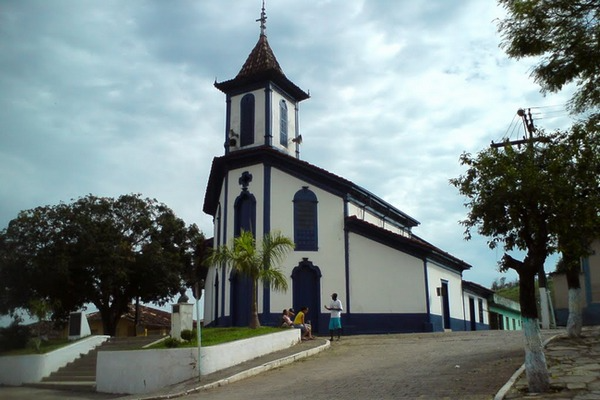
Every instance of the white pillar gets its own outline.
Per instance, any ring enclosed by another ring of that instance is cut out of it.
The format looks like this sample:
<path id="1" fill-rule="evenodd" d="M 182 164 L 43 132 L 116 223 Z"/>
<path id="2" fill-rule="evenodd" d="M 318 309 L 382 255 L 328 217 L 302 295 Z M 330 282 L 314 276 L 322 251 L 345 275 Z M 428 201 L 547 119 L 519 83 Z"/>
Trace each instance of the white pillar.
<path id="1" fill-rule="evenodd" d="M 189 303 L 180 303 L 172 305 L 171 330 L 171 337 L 177 339 L 181 339 L 181 332 L 184 330 L 193 330 L 193 304 Z"/>

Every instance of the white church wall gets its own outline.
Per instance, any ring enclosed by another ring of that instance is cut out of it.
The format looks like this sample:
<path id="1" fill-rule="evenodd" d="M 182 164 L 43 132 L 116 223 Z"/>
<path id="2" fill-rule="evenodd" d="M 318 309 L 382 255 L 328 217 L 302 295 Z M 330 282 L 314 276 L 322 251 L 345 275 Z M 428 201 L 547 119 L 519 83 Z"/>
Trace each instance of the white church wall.
<path id="1" fill-rule="evenodd" d="M 322 189 L 277 169 L 273 168 L 271 172 L 271 187 L 278 189 L 271 192 L 271 231 L 278 230 L 293 240 L 294 235 L 293 226 L 293 199 L 295 194 L 305 186 L 315 193 L 318 201 L 317 217 L 318 221 L 318 251 L 291 251 L 283 264 L 284 272 L 289 279 L 290 290 L 286 293 L 272 293 L 271 298 L 271 312 L 280 312 L 283 308 L 290 307 L 293 295 L 291 291 L 291 273 L 304 257 L 320 268 L 322 275 L 321 297 L 326 300 L 331 292 L 341 293 L 345 287 L 345 269 L 343 226 L 344 207 L 342 199 Z"/>
<path id="2" fill-rule="evenodd" d="M 223 180 L 223 185 L 218 203 L 223 206 L 221 211 L 222 215 L 228 213 L 228 218 L 221 218 L 217 221 L 221 227 L 215 227 L 215 234 L 220 231 L 223 236 L 222 240 L 226 240 L 223 244 L 232 245 L 232 241 L 234 230 L 234 205 L 236 199 L 242 191 L 239 180 L 242 174 L 247 171 L 252 175 L 252 180 L 248 187 L 248 191 L 253 194 L 257 201 L 256 214 L 256 232 L 259 237 L 263 235 L 263 208 L 257 205 L 263 204 L 264 198 L 264 179 L 263 174 L 264 170 L 262 164 L 259 164 L 229 171 L 228 176 L 229 180 Z M 230 315 L 230 284 L 225 284 L 223 294 L 222 277 L 222 269 L 211 267 L 207 276 L 205 288 L 205 294 L 206 298 L 211 300 L 206 301 L 204 310 L 205 314 L 205 323 L 208 324 L 218 317 L 214 315 L 214 304 L 216 275 L 219 274 L 218 280 L 219 282 L 219 296 L 224 298 L 224 304 L 220 299 L 218 305 L 219 313 L 226 317 Z M 262 298 L 259 298 L 258 310 L 262 310 Z M 228 280 L 230 272 L 228 269 L 225 275 L 225 279 Z M 227 203 L 225 203 L 225 193 L 228 192 Z M 215 247 L 218 242 L 215 239 Z"/>
<path id="3" fill-rule="evenodd" d="M 248 166 L 241 168 L 232 170 L 228 172 L 228 185 L 226 189 L 228 193 L 227 206 L 226 213 L 228 214 L 226 230 L 226 236 L 227 244 L 230 245 L 234 234 L 234 217 L 235 213 L 234 209 L 235 201 L 242 191 L 242 189 L 239 183 L 239 179 L 244 172 L 249 172 L 252 176 L 252 180 L 248 186 L 248 192 L 252 194 L 256 200 L 256 228 L 255 232 L 257 237 L 262 237 L 264 233 L 263 224 L 263 219 L 264 213 L 262 205 L 264 202 L 264 168 L 261 163 L 256 165 Z"/>
<path id="4" fill-rule="evenodd" d="M 254 131 L 255 135 L 253 144 L 245 147 L 246 148 L 258 146 L 264 144 L 264 134 L 261 133 L 265 131 L 265 118 L 264 116 L 265 92 L 263 88 L 252 91 L 243 93 L 239 95 L 232 96 L 230 100 L 231 111 L 230 114 L 230 128 L 239 135 L 241 130 L 240 102 L 243 96 L 249 93 L 253 94 L 255 98 L 255 112 Z"/>
<path id="5" fill-rule="evenodd" d="M 425 287 L 424 269 L 422 260 L 368 239 L 359 235 L 350 233 L 349 237 L 350 247 L 350 289 L 352 296 L 352 313 L 426 313 L 426 300 L 423 294 Z"/>
<path id="6" fill-rule="evenodd" d="M 290 140 L 295 137 L 296 127 L 296 114 L 294 102 L 289 98 L 276 91 L 272 91 L 272 109 L 271 124 L 273 140 L 272 144 L 276 148 L 289 152 L 295 151 L 295 144 Z M 286 100 L 288 115 L 287 119 L 288 131 L 288 141 L 287 146 L 282 146 L 279 141 L 280 135 L 280 109 L 279 104 L 281 100 Z"/>

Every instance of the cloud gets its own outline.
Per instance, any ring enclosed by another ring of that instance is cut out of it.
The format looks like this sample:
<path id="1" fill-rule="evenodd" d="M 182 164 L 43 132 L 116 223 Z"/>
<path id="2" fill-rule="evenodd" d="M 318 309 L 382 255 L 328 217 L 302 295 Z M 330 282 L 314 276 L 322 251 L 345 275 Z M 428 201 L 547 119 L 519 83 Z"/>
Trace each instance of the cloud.
<path id="1" fill-rule="evenodd" d="M 50 2 L 4 2 L 0 10 L 0 179 L 0 227 L 4 226 L 22 210 L 91 194 L 114 197 L 126 193 L 140 193 L 166 203 L 188 223 L 197 223 L 206 234 L 212 235 L 212 218 L 202 213 L 202 204 L 212 158 L 223 154 L 225 98 L 212 84 L 235 77 L 258 38 L 259 3 L 228 0 L 216 2 L 124 2 L 112 0 L 97 3 L 57 0 Z M 514 131 L 513 117 L 519 107 L 565 104 L 569 93 L 542 97 L 529 76 L 531 60 L 509 61 L 498 46 L 500 41 L 494 21 L 504 12 L 492 3 L 474 0 L 417 2 L 365 1 L 340 2 L 324 0 L 312 2 L 284 0 L 267 4 L 267 36 L 285 74 L 312 97 L 300 104 L 300 129 L 304 139 L 301 158 L 361 185 L 422 222 L 415 233 L 475 267 L 465 277 L 488 286 L 499 274 L 494 268 L 498 255 L 488 250 L 482 237 L 465 243 L 458 221 L 466 215 L 462 200 L 447 181 L 463 172 L 457 158 L 464 151 L 474 153 Z M 566 123 L 558 106 L 558 118 L 543 120 L 556 126 Z"/>

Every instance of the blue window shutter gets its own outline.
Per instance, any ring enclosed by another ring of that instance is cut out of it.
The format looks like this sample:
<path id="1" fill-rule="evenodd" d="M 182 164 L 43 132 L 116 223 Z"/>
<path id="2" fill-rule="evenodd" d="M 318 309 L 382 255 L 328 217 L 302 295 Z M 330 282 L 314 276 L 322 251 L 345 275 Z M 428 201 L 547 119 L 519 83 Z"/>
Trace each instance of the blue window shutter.
<path id="1" fill-rule="evenodd" d="M 285 147 L 289 146 L 288 145 L 288 112 L 287 105 L 285 100 L 281 100 L 279 104 L 280 112 L 280 144 Z"/>
<path id="2" fill-rule="evenodd" d="M 250 145 L 254 143 L 255 110 L 255 99 L 253 94 L 247 94 L 242 97 L 240 108 L 240 117 L 241 121 L 240 144 L 242 146 Z"/>
<path id="3" fill-rule="evenodd" d="M 294 206 L 294 241 L 296 245 L 295 250 L 314 251 L 318 251 L 318 230 L 317 207 L 318 201 L 316 195 L 306 187 L 304 187 L 296 193 L 293 200 Z"/>

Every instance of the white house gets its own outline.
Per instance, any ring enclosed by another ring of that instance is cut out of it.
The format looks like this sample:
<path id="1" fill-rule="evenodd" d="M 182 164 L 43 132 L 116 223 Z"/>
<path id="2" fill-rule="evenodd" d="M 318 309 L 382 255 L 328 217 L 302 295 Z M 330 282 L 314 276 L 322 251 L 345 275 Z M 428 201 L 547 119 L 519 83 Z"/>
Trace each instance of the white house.
<path id="1" fill-rule="evenodd" d="M 345 333 L 421 332 L 465 329 L 465 308 L 463 303 L 462 272 L 471 266 L 415 235 L 412 231 L 420 222 L 356 184 L 300 159 L 299 103 L 310 96 L 285 76 L 268 43 L 264 30 L 264 9 L 258 42 L 235 78 L 214 85 L 226 95 L 225 155 L 214 158 L 202 210 L 214 218 L 214 246 L 229 245 L 242 229 L 252 231 L 259 240 L 266 232 L 279 231 L 294 240 L 296 247 L 283 264 L 284 273 L 289 277 L 290 289 L 284 293 L 271 291 L 261 286 L 258 290 L 259 314 L 262 324 L 275 324 L 284 308 L 309 306 L 308 317 L 317 333 L 326 333 L 329 315 L 323 306 L 329 303 L 331 293 L 337 292 L 344 305 L 342 319 Z M 246 326 L 249 320 L 251 291 L 249 280 L 220 266 L 210 268 L 206 281 L 204 323 L 209 326 Z"/>

